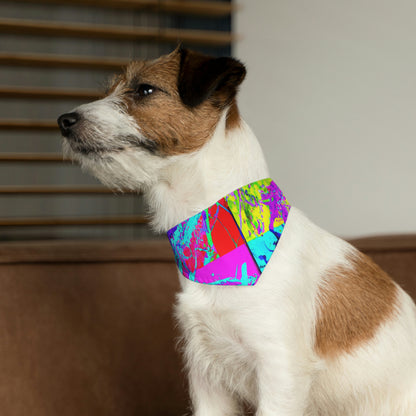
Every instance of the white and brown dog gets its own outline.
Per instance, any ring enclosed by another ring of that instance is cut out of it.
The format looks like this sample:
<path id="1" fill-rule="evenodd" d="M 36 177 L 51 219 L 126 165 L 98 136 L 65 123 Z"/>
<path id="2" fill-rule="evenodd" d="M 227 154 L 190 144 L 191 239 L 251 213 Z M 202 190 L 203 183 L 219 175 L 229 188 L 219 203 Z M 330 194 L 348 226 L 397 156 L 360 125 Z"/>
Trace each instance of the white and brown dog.
<path id="1" fill-rule="evenodd" d="M 177 299 L 177 315 L 184 335 L 185 355 L 194 414 L 198 416 L 227 416 L 239 414 L 241 402 L 249 402 L 259 416 L 416 416 L 416 308 L 410 297 L 368 258 L 347 243 L 317 227 L 292 206 L 279 245 L 255 286 L 213 286 L 195 283 L 180 275 L 182 290 Z M 211 205 L 235 189 L 269 176 L 265 160 L 255 136 L 239 115 L 235 99 L 238 87 L 245 77 L 245 66 L 231 58 L 213 58 L 180 48 L 154 61 L 131 62 L 124 74 L 115 79 L 105 98 L 79 107 L 59 118 L 66 153 L 111 188 L 142 191 L 150 208 L 152 226 L 159 231 L 165 231 Z"/>

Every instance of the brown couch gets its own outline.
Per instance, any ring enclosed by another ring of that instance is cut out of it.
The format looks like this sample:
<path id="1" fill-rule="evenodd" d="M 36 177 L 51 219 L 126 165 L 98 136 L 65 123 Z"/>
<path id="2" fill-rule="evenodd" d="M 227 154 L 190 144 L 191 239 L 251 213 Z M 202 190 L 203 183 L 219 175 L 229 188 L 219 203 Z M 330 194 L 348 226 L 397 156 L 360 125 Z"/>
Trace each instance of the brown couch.
<path id="1" fill-rule="evenodd" d="M 166 241 L 145 242 L 58 242 L 0 243 L 0 414 L 10 416 L 83 416 L 184 415 L 188 407 L 186 385 L 181 369 L 180 358 L 174 347 L 177 335 L 172 317 L 172 307 L 178 286 L 178 281 L 171 251 Z M 352 242 L 371 256 L 416 299 L 416 235 L 371 238 L 356 240 Z"/>

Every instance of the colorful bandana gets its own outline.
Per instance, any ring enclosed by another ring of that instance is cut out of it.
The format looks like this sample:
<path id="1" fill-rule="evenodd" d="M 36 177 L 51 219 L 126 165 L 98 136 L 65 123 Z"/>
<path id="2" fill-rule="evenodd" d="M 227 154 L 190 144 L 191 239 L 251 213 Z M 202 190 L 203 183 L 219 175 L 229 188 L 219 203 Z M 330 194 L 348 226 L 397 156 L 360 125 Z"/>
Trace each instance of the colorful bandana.
<path id="1" fill-rule="evenodd" d="M 168 231 L 168 236 L 174 252 L 177 265 L 181 273 L 191 281 L 214 285 L 239 285 L 248 286 L 256 283 L 272 255 L 282 233 L 290 208 L 289 204 L 279 188 L 269 177 L 242 187 L 229 194 L 210 207 L 177 225 Z"/>

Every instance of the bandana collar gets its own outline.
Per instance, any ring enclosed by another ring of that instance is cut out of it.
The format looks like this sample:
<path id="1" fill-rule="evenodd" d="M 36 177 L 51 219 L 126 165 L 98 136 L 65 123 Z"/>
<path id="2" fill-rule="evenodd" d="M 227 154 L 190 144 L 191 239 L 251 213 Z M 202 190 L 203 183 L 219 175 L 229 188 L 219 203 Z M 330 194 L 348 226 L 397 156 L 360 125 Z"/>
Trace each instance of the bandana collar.
<path id="1" fill-rule="evenodd" d="M 256 284 L 273 253 L 283 231 L 290 210 L 290 206 L 282 192 L 271 179 L 267 178 L 244 186 L 227 195 L 210 207 L 182 222 L 168 231 L 168 237 L 174 252 L 177 265 L 181 273 L 190 280 L 195 282 L 214 285 L 237 285 L 248 286 Z"/>

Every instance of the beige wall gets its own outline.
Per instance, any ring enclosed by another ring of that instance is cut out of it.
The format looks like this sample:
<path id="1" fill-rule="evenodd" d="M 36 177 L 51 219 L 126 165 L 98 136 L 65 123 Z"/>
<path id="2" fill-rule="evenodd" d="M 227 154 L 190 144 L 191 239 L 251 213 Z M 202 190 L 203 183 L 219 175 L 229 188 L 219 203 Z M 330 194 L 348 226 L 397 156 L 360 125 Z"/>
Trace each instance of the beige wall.
<path id="1" fill-rule="evenodd" d="M 294 205 L 303 210 L 314 222 L 336 234 L 347 237 L 375 234 L 416 232 L 416 1 L 388 1 L 278 0 L 237 0 L 241 7 L 234 22 L 234 30 L 243 37 L 236 45 L 233 53 L 248 66 L 248 77 L 241 90 L 240 105 L 244 117 L 254 130 L 263 146 L 274 178 Z"/>

